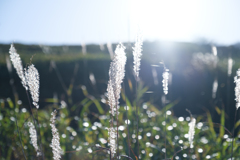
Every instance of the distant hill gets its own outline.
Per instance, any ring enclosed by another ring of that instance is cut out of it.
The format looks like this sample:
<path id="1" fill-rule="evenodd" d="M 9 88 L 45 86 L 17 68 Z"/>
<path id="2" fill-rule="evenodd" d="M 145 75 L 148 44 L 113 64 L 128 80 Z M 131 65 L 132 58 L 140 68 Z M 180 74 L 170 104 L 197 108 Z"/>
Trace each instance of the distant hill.
<path id="1" fill-rule="evenodd" d="M 179 50 L 175 52 L 181 52 L 185 51 L 190 52 L 211 52 L 211 44 L 200 43 L 176 42 L 168 42 L 158 41 L 150 42 L 146 41 L 143 45 L 143 51 L 146 52 L 152 52 L 163 51 L 167 52 L 171 50 L 172 52 L 174 48 Z M 74 53 L 81 53 L 82 51 L 82 46 L 80 45 L 61 45 L 57 46 L 45 45 L 27 45 L 16 43 L 14 44 L 20 54 L 22 53 L 31 54 L 41 53 L 50 54 L 55 54 Z M 100 45 L 94 44 L 89 44 L 85 46 L 86 48 L 87 53 L 108 53 L 107 44 Z M 228 46 L 217 46 L 218 48 L 218 53 L 221 55 L 226 53 L 224 52 L 232 52 L 234 56 L 235 54 L 240 52 L 240 43 L 238 43 Z M 4 53 L 8 53 L 9 47 L 10 49 L 10 44 L 0 44 L 0 54 Z M 124 43 L 127 49 L 131 49 L 133 45 L 133 43 Z M 112 44 L 113 51 L 116 46 L 118 44 Z"/>

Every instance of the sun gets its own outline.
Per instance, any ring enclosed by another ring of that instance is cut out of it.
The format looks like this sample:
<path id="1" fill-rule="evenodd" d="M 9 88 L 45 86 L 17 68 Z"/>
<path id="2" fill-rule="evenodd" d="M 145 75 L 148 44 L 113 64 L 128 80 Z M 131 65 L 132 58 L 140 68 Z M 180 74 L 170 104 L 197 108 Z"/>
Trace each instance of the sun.
<path id="1" fill-rule="evenodd" d="M 132 28 L 136 27 L 137 25 L 140 26 L 143 33 L 145 35 L 150 39 L 174 40 L 177 41 L 181 39 L 185 40 L 189 40 L 193 38 L 194 30 L 196 24 L 195 22 L 198 16 L 199 11 L 198 6 L 198 1 L 183 0 L 179 1 L 175 1 L 171 0 L 167 1 L 144 1 L 132 0 L 129 9 L 129 13 L 131 18 L 131 24 Z"/>

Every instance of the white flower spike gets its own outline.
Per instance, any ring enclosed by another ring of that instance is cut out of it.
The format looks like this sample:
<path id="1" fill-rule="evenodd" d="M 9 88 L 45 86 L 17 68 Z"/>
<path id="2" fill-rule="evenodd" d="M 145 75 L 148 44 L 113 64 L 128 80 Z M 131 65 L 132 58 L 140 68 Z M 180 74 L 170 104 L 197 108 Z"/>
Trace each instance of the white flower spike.
<path id="1" fill-rule="evenodd" d="M 55 126 L 56 116 L 57 112 L 55 109 L 51 114 L 52 116 L 50 120 L 51 124 L 50 122 L 50 125 L 52 129 L 52 137 L 53 135 L 52 141 L 50 145 L 50 146 L 52 149 L 53 155 L 53 159 L 56 160 L 60 160 L 61 158 L 62 148 L 61 150 L 60 144 L 60 140 L 58 131 L 56 127 Z"/>
<path id="2" fill-rule="evenodd" d="M 169 74 L 169 70 L 165 68 L 162 77 L 163 75 L 163 82 L 162 80 L 163 86 L 163 91 L 166 96 L 168 93 L 168 84 Z"/>
<path id="3" fill-rule="evenodd" d="M 39 99 L 39 75 L 38 71 L 32 63 L 25 72 L 26 77 L 28 86 L 30 91 L 31 96 L 33 101 L 33 105 L 38 109 L 39 107 L 38 103 Z"/>
<path id="4" fill-rule="evenodd" d="M 240 67 L 236 72 L 236 76 L 234 78 L 234 83 L 236 84 L 235 89 L 235 96 L 236 104 L 236 108 L 237 110 L 240 106 Z"/>
<path id="5" fill-rule="evenodd" d="M 191 148 L 193 148 L 194 147 L 193 142 L 195 132 L 195 128 L 196 120 L 195 118 L 191 118 L 191 120 L 189 124 L 188 123 L 189 127 L 188 138 L 189 139 L 190 147 Z"/>
<path id="6" fill-rule="evenodd" d="M 41 153 L 38 147 L 37 140 L 37 132 L 34 126 L 31 122 L 28 122 L 30 136 L 31 142 L 37 153 L 37 156 L 40 156 L 41 154 Z"/>
<path id="7" fill-rule="evenodd" d="M 117 47 L 115 51 L 115 54 L 113 60 L 110 65 L 109 74 L 109 79 L 107 91 L 108 93 L 108 99 L 111 110 L 110 112 L 114 117 L 117 111 L 116 108 L 114 111 L 114 107 L 117 108 L 116 105 L 118 105 L 118 101 L 120 97 L 121 88 L 121 84 L 125 75 L 125 74 L 126 54 L 124 50 L 125 50 L 125 47 L 120 43 Z"/>
<path id="8" fill-rule="evenodd" d="M 139 33 L 137 36 L 136 40 L 135 45 L 133 48 L 133 56 L 134 62 L 133 60 L 134 65 L 133 67 L 136 78 L 140 77 L 139 76 L 140 64 L 142 52 L 142 43 L 143 45 L 142 35 Z"/>
<path id="9" fill-rule="evenodd" d="M 27 83 L 23 69 L 22 62 L 20 57 L 15 48 L 13 44 L 12 43 L 9 51 L 10 57 L 10 58 L 14 68 L 16 69 L 18 75 L 21 80 L 23 87 L 27 90 L 28 90 Z"/>
<path id="10" fill-rule="evenodd" d="M 113 158 L 115 153 L 116 153 L 116 138 L 117 134 L 115 129 L 113 127 L 109 127 L 111 128 L 108 128 L 108 133 L 109 137 L 108 140 L 109 138 L 109 143 L 111 154 L 111 158 Z"/>

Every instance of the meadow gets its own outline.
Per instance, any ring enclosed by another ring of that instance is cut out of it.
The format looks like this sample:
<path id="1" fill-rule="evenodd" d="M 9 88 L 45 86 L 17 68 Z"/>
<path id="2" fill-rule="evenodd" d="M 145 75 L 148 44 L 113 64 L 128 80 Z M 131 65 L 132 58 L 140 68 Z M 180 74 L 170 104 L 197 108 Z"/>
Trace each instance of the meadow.
<path id="1" fill-rule="evenodd" d="M 142 159 L 146 160 L 169 159 L 183 160 L 188 159 L 202 160 L 207 159 L 225 160 L 232 159 L 236 160 L 240 159 L 239 127 L 240 123 L 235 100 L 235 84 L 233 79 L 239 66 L 239 50 L 236 46 L 224 47 L 217 47 L 217 55 L 212 50 L 212 46 L 207 44 L 174 43 L 146 42 L 136 48 L 136 43 L 124 43 L 125 49 L 119 47 L 120 53 L 127 52 L 125 64 L 118 65 L 124 61 L 121 56 L 120 61 L 116 59 L 118 45 L 113 43 L 112 47 L 115 57 L 111 57 L 107 46 L 90 45 L 86 46 L 86 54 L 81 46 L 27 46 L 16 44 L 15 47 L 23 63 L 22 67 L 28 70 L 33 64 L 38 71 L 40 79 L 38 91 L 34 72 L 22 72 L 28 83 L 24 84 L 10 61 L 9 52 L 10 45 L 1 45 L 0 62 L 1 66 L 0 117 L 0 160 L 19 159 L 61 159 L 110 159 Z M 133 51 L 132 47 L 138 52 L 143 52 L 137 61 L 132 55 Z M 136 76 L 136 64 L 139 64 L 139 76 Z M 167 79 L 164 80 L 163 73 L 168 72 Z M 29 82 L 32 76 L 33 84 Z M 197 125 L 192 125 L 195 119 Z M 113 93 L 112 100 L 109 93 Z M 119 102 L 119 108 L 115 106 Z M 32 101 L 38 103 L 33 105 Z M 119 81 L 118 77 L 123 77 Z M 39 90 L 40 94 L 36 97 Z M 111 128 L 113 133 L 109 132 Z"/>

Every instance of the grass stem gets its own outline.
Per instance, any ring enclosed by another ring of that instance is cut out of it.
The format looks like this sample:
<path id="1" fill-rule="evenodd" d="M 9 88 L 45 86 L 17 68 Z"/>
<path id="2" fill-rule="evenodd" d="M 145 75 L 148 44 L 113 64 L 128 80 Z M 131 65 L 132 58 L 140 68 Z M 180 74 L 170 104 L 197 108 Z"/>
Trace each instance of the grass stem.
<path id="1" fill-rule="evenodd" d="M 15 111 L 14 112 L 16 121 L 14 122 L 16 122 L 17 130 L 19 137 L 20 142 L 23 154 L 25 160 L 27 160 L 24 150 L 22 143 L 21 135 L 19 130 L 17 118 Z"/>
<path id="2" fill-rule="evenodd" d="M 165 160 L 167 159 L 166 151 L 167 153 L 166 144 L 166 124 L 167 126 L 166 119 L 166 110 L 165 103 L 166 97 L 164 94 L 164 101 L 163 102 L 164 110 L 165 124 L 164 133 L 165 145 L 164 143 L 165 149 Z"/>
<path id="3" fill-rule="evenodd" d="M 27 91 L 26 89 L 26 92 L 29 104 L 31 112 L 31 115 L 33 119 L 34 124 L 36 127 L 37 129 L 38 127 L 37 135 L 40 139 L 40 143 L 39 141 L 40 147 L 42 158 L 44 160 L 45 159 L 44 156 L 42 146 L 41 137 L 39 125 L 38 118 L 37 120 L 36 118 L 37 122 L 36 124 L 35 118 L 33 114 L 32 106 L 30 100 L 29 95 Z"/>
<path id="4" fill-rule="evenodd" d="M 116 100 L 116 114 L 117 128 L 117 160 L 119 157 L 119 144 L 118 133 L 119 135 L 118 130 L 119 125 L 118 122 L 118 100 Z"/>
<path id="5" fill-rule="evenodd" d="M 138 88 L 137 90 L 138 84 L 137 86 L 138 81 L 138 77 L 136 77 L 136 115 L 137 121 L 136 119 L 137 123 L 137 130 L 136 128 L 137 132 L 137 137 L 136 135 L 137 139 L 137 159 L 139 159 L 139 143 L 138 136 L 139 132 L 138 125 L 139 118 L 138 107 L 137 103 L 138 97 L 137 98 L 138 94 L 137 95 Z"/>
<path id="6" fill-rule="evenodd" d="M 234 124 L 233 122 L 234 126 L 233 124 L 232 138 L 232 147 L 231 156 L 231 160 L 233 160 L 233 145 L 234 137 L 235 125 L 237 113 L 238 110 L 236 110 L 234 118 Z"/>

